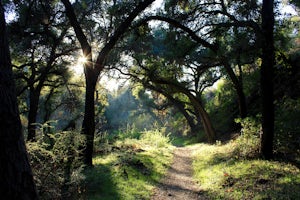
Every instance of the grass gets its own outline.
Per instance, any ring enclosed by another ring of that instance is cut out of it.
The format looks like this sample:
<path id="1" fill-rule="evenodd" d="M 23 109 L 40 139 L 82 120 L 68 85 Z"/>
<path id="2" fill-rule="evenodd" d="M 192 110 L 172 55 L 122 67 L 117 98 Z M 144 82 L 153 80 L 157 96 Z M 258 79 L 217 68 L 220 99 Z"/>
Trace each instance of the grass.
<path id="1" fill-rule="evenodd" d="M 172 154 L 173 148 L 169 143 L 168 137 L 163 135 L 160 131 L 157 130 L 153 131 L 147 131 L 143 133 L 139 139 L 127 138 L 115 141 L 110 147 L 110 151 L 103 155 L 96 155 L 93 160 L 94 168 L 87 171 L 86 176 L 86 198 L 93 200 L 115 200 L 120 199 L 125 200 L 146 199 L 150 199 L 153 188 L 162 177 L 170 165 L 172 160 Z"/>
<path id="2" fill-rule="evenodd" d="M 175 136 L 177 137 L 172 137 L 171 141 L 172 145 L 179 147 L 185 146 L 198 143 L 198 140 L 200 140 L 196 137 L 180 136 L 181 137 Z"/>
<path id="3" fill-rule="evenodd" d="M 236 141 L 232 141 L 224 145 L 214 145 L 198 144 L 193 146 L 194 150 L 193 154 L 195 159 L 193 163 L 194 173 L 195 180 L 200 184 L 204 194 L 210 199 L 283 199 L 300 199 L 300 172 L 298 168 L 292 165 L 281 162 L 256 159 L 246 159 L 237 155 L 237 149 L 240 147 Z"/>

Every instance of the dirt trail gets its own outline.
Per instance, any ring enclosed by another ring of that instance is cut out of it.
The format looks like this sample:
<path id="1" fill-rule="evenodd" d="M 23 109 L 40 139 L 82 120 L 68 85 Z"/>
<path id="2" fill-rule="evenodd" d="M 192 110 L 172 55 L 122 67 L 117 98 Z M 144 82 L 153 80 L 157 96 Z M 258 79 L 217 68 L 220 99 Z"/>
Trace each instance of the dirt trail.
<path id="1" fill-rule="evenodd" d="M 189 147 L 177 147 L 174 152 L 174 158 L 173 163 L 165 176 L 158 187 L 154 189 L 154 194 L 150 200 L 193 200 L 206 199 L 201 196 L 201 192 L 199 187 L 192 179 L 192 157 L 191 159 L 192 149 Z"/>

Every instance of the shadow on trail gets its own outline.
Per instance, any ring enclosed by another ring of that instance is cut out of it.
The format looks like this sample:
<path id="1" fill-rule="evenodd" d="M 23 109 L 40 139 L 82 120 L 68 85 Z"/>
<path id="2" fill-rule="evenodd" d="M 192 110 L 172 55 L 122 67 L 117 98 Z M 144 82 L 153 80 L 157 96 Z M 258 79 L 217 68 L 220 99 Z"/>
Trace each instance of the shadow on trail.
<path id="1" fill-rule="evenodd" d="M 159 195 L 155 193 L 151 200 L 209 200 L 211 199 L 206 191 L 201 190 L 193 188 L 188 188 L 178 182 L 173 182 L 165 183 L 161 182 L 157 184 L 157 188 L 161 191 Z"/>
<path id="2" fill-rule="evenodd" d="M 85 173 L 86 177 L 85 190 L 86 188 L 86 194 L 84 199 L 95 200 L 120 200 L 122 199 L 119 194 L 117 188 L 115 183 L 114 185 L 113 178 L 114 174 L 113 174 L 111 169 L 109 166 L 97 164 L 93 168 L 89 169 L 87 169 Z"/>

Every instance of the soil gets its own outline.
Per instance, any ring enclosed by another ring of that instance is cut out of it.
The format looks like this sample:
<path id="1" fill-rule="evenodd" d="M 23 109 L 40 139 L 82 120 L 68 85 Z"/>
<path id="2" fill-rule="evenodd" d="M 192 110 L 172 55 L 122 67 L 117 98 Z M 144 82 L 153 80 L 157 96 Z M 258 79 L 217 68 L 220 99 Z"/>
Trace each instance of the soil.
<path id="1" fill-rule="evenodd" d="M 191 147 L 177 147 L 174 152 L 174 158 L 173 163 L 168 171 L 166 175 L 158 186 L 158 187 L 154 189 L 154 193 L 151 200 L 199 200 L 206 199 L 202 194 L 201 196 L 201 191 L 200 186 L 195 183 L 192 178 L 193 171 L 192 168 L 192 151 Z"/>

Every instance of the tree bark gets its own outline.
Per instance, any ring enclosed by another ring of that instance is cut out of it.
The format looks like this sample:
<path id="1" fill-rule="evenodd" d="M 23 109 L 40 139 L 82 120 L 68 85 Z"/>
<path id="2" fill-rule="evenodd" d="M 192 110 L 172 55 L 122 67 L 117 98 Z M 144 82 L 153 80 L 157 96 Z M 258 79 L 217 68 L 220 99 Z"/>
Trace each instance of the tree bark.
<path id="1" fill-rule="evenodd" d="M 0 167 L 0 175 L 1 179 L 0 188 L 1 199 L 8 200 L 13 200 L 17 199 L 24 200 L 31 200 L 38 199 L 33 178 L 31 169 L 27 155 L 22 131 L 17 102 L 15 83 L 13 77 L 11 63 L 8 43 L 6 31 L 6 27 L 4 13 L 4 9 L 1 0 L 0 2 L 0 75 L 0 145 L 0 158 L 1 162 Z"/>
<path id="2" fill-rule="evenodd" d="M 85 74 L 86 78 L 86 83 L 85 104 L 85 111 L 84 116 L 81 133 L 86 136 L 86 145 L 84 149 L 83 147 L 82 157 L 84 164 L 88 166 L 92 166 L 93 145 L 94 136 L 95 132 L 95 90 L 97 82 L 97 77 L 99 76 L 92 72 L 94 71 L 87 68 Z"/>
<path id="3" fill-rule="evenodd" d="M 261 77 L 261 83 L 262 105 L 262 126 L 261 149 L 261 153 L 265 159 L 271 159 L 273 156 L 273 149 L 274 127 L 274 109 L 273 78 L 274 56 L 274 40 L 273 36 L 274 20 L 274 14 L 273 10 L 274 0 L 263 0 L 262 13 L 262 29 L 263 35 L 262 54 Z"/>

